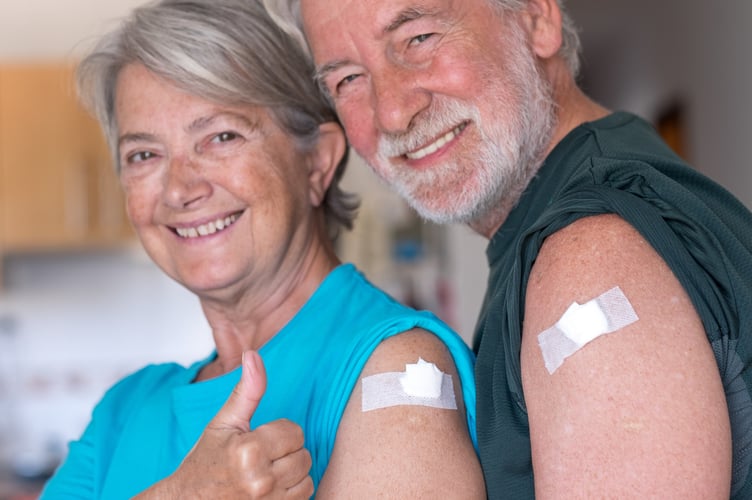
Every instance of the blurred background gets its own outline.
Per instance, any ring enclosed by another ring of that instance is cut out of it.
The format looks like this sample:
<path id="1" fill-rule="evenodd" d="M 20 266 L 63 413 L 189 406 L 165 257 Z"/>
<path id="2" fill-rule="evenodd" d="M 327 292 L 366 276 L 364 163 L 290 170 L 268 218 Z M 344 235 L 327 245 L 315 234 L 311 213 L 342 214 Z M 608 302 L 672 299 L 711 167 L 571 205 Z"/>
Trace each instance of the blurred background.
<path id="1" fill-rule="evenodd" d="M 80 434 L 96 401 L 115 380 L 145 364 L 172 361 L 187 364 L 209 353 L 212 341 L 196 299 L 161 274 L 141 251 L 125 220 L 118 186 L 96 125 L 76 104 L 69 79 L 71 66 L 94 38 L 141 0 L 32 0 L 5 4 L 0 15 L 0 499 L 34 497 L 40 484 L 64 455 L 67 442 Z M 567 0 L 568 8 L 582 30 L 583 58 L 582 87 L 607 107 L 633 111 L 652 121 L 681 155 L 752 207 L 752 67 L 750 63 L 752 3 L 747 0 L 702 1 L 698 0 Z M 341 240 L 341 256 L 359 265 L 373 281 L 406 303 L 435 311 L 470 341 L 486 280 L 485 241 L 462 226 L 437 227 L 420 221 L 355 158 L 344 184 L 362 195 L 363 203 L 354 231 Z"/>

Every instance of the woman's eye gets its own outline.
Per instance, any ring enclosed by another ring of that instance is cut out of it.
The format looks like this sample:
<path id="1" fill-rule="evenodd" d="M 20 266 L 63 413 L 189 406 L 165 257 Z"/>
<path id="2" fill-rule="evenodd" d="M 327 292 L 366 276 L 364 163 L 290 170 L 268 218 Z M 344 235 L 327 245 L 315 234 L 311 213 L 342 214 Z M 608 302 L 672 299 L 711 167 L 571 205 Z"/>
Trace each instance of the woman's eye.
<path id="1" fill-rule="evenodd" d="M 133 153 L 126 156 L 126 161 L 128 164 L 141 163 L 153 158 L 157 155 L 149 151 L 139 151 L 134 153 Z"/>
<path id="2" fill-rule="evenodd" d="M 212 142 L 228 142 L 238 138 L 238 134 L 234 132 L 225 131 L 218 134 L 212 139 Z"/>

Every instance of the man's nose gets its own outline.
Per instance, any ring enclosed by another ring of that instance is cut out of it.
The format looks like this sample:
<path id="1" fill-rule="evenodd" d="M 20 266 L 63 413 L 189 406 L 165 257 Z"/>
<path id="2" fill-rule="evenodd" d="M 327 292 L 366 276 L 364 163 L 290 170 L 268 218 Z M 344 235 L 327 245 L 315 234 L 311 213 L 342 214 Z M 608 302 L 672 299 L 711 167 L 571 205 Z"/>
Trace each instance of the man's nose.
<path id="1" fill-rule="evenodd" d="M 372 104 L 379 127 L 382 131 L 392 133 L 402 133 L 409 130 L 415 117 L 430 105 L 431 99 L 430 92 L 419 85 L 416 72 L 407 68 L 401 68 L 397 65 L 390 65 L 389 67 L 383 68 L 379 75 L 373 77 Z"/>

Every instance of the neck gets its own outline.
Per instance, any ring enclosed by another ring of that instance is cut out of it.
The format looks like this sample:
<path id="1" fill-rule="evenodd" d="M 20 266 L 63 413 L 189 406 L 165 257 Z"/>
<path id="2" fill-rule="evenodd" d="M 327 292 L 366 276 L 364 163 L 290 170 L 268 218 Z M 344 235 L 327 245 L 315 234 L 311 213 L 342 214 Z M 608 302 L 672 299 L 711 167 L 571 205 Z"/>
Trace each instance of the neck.
<path id="1" fill-rule="evenodd" d="M 258 350 L 284 327 L 310 298 L 330 272 L 340 263 L 328 239 L 314 245 L 304 258 L 295 264 L 281 266 L 268 284 L 261 285 L 254 283 L 252 288 L 245 289 L 231 299 L 201 298 L 202 308 L 212 330 L 218 357 L 199 374 L 198 380 L 210 378 L 229 372 L 240 365 L 242 353 L 247 350 Z"/>
<path id="2" fill-rule="evenodd" d="M 562 140 L 574 129 L 584 123 L 596 120 L 608 115 L 610 111 L 601 106 L 584 94 L 574 81 L 568 70 L 564 68 L 563 62 L 555 61 L 543 69 L 546 73 L 552 85 L 552 97 L 555 104 L 556 124 L 550 140 L 541 157 L 541 163 Z M 526 184 L 519 187 L 518 191 L 507 197 L 481 217 L 469 223 L 469 227 L 480 235 L 490 239 L 502 225 L 541 165 L 538 165 L 532 172 L 530 178 Z"/>

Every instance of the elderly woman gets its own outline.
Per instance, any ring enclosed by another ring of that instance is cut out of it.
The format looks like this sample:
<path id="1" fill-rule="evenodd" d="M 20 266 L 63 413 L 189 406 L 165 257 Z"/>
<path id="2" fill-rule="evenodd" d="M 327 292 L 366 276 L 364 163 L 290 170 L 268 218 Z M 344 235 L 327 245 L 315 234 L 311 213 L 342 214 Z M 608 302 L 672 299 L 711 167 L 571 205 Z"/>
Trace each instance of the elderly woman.
<path id="1" fill-rule="evenodd" d="M 356 203 L 337 186 L 346 162 L 346 141 L 332 109 L 311 79 L 313 69 L 297 44 L 277 29 L 258 2 L 247 0 L 167 0 L 138 8 L 118 29 L 106 36 L 80 66 L 79 79 L 83 95 L 100 120 L 112 148 L 127 202 L 127 213 L 147 253 L 164 272 L 198 296 L 215 340 L 216 350 L 188 368 L 172 364 L 145 367 L 112 387 L 95 408 L 91 422 L 43 493 L 45 498 L 161 498 L 263 496 L 278 498 L 337 497 L 466 498 L 485 497 L 474 444 L 473 356 L 460 338 L 433 315 L 405 308 L 371 285 L 352 265 L 339 263 L 332 241 L 339 229 L 350 225 Z"/>

